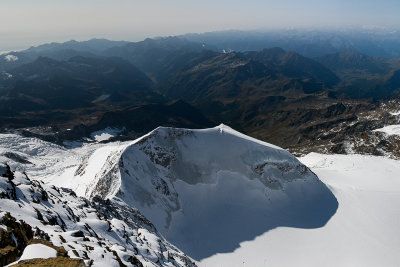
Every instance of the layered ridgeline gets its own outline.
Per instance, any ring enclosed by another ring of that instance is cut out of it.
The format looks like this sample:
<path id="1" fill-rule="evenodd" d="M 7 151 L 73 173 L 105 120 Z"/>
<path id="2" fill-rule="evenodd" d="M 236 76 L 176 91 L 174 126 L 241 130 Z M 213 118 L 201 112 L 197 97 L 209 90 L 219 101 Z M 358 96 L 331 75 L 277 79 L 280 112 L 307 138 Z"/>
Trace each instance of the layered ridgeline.
<path id="1" fill-rule="evenodd" d="M 239 247 L 240 242 L 251 240 L 269 230 L 281 226 L 304 228 L 322 227 L 336 211 L 338 204 L 332 193 L 311 171 L 288 152 L 280 148 L 246 136 L 224 125 L 213 128 L 201 130 L 194 130 L 159 127 L 143 137 L 131 142 L 87 145 L 75 149 L 53 148 L 50 157 L 43 158 L 49 151 L 31 159 L 32 164 L 31 171 L 27 170 L 32 176 L 59 186 L 69 187 L 79 195 L 92 199 L 98 196 L 136 208 L 153 223 L 160 233 L 169 241 L 195 260 L 199 260 L 218 253 L 229 252 Z M 25 144 L 17 148 L 19 157 L 27 157 L 28 151 L 24 152 L 29 145 Z M 41 141 L 36 144 L 37 151 L 44 152 L 45 142 Z M 14 149 L 10 145 L 12 137 L 9 135 L 8 149 Z"/>

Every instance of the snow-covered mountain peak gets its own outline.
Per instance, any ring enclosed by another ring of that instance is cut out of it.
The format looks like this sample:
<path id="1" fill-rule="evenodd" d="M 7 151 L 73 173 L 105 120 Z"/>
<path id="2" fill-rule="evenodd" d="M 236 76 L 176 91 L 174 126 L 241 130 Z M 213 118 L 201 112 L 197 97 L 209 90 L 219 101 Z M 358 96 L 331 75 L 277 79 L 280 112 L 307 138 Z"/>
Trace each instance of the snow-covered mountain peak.
<path id="1" fill-rule="evenodd" d="M 285 150 L 242 134 L 225 125 L 220 125 L 213 128 L 196 130 L 159 127 L 148 134 L 134 141 L 109 150 L 106 146 L 101 148 L 101 154 L 96 151 L 82 163 L 77 174 L 93 178 L 87 185 L 85 195 L 90 198 L 99 195 L 103 198 L 119 199 L 137 208 L 154 223 L 158 230 L 169 240 L 180 247 L 191 256 L 198 259 L 216 252 L 232 249 L 237 246 L 238 242 L 254 238 L 255 232 L 259 233 L 280 225 L 293 225 L 297 227 L 314 227 L 324 223 L 336 209 L 338 203 L 330 192 L 311 171 Z M 225 232 L 225 236 L 236 235 L 234 227 L 250 227 L 240 235 L 229 241 L 220 240 L 218 232 Z M 317 220 L 311 219 L 318 214 Z M 246 218 L 252 218 L 250 223 Z M 97 171 L 91 174 L 92 169 Z"/>
<path id="2" fill-rule="evenodd" d="M 223 132 L 225 130 L 229 130 L 233 131 L 234 130 L 230 127 L 222 123 L 215 128 L 217 128 L 221 131 L 219 132 Z"/>
<path id="3" fill-rule="evenodd" d="M 213 128 L 201 130 L 195 130 L 159 127 L 148 134 L 132 142 L 109 151 L 107 157 L 103 156 L 102 166 L 98 166 L 99 160 L 96 152 L 82 164 L 76 174 L 83 176 L 88 175 L 94 178 L 91 184 L 86 188 L 86 196 L 92 197 L 98 194 L 106 198 L 114 197 L 119 191 L 120 195 L 130 190 L 130 186 L 139 180 L 142 187 L 144 181 L 160 178 L 152 183 L 157 189 L 161 183 L 165 192 L 174 193 L 173 182 L 179 180 L 193 185 L 201 183 L 210 184 L 215 184 L 218 178 L 218 173 L 226 171 L 238 173 L 250 179 L 258 179 L 267 187 L 271 189 L 283 188 L 286 182 L 297 179 L 302 179 L 306 176 L 314 176 L 298 160 L 289 153 L 277 147 L 242 134 L 223 124 Z M 101 148 L 101 154 L 105 155 L 107 148 Z M 91 175 L 91 170 L 98 172 Z M 142 177 L 151 177 L 146 180 Z M 94 163 L 97 168 L 93 168 Z"/>

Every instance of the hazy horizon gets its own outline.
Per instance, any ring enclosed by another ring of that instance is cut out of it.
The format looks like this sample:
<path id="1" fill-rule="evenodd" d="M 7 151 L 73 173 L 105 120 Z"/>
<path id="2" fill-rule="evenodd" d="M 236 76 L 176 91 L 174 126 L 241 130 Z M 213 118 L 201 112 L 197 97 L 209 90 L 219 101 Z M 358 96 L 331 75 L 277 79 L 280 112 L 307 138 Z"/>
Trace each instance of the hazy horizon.
<path id="1" fill-rule="evenodd" d="M 325 0 L 308 0 L 304 1 L 284 0 L 278 2 L 254 0 L 245 1 L 239 0 L 229 1 L 225 0 L 214 2 L 207 0 L 201 2 L 172 0 L 167 2 L 159 0 L 152 0 L 145 2 L 134 0 L 117 0 L 113 1 L 99 0 L 72 0 L 62 3 L 49 0 L 38 0 L 34 1 L 22 0 L 17 1 L 3 0 L 1 4 L 0 15 L 0 51 L 18 50 L 49 42 L 62 42 L 70 40 L 76 40 L 80 41 L 95 38 L 105 38 L 115 40 L 140 41 L 148 37 L 165 36 L 226 30 L 263 30 L 293 28 L 317 28 L 321 29 L 344 28 L 361 28 L 366 27 L 400 29 L 400 19 L 397 14 L 400 9 L 400 2 L 392 0 L 381 2 L 374 0 L 363 1 L 357 0 L 350 1 L 340 0 L 334 2 Z"/>

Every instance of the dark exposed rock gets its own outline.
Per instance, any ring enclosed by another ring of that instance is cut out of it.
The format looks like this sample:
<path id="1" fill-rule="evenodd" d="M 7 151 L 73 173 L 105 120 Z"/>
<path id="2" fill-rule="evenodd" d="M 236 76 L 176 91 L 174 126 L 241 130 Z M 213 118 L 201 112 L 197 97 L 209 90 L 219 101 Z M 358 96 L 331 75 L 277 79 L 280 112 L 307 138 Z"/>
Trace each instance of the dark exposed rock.
<path id="1" fill-rule="evenodd" d="M 12 265 L 12 267 L 51 267 L 55 266 L 74 267 L 86 267 L 86 265 L 83 259 L 75 259 L 64 257 L 55 257 L 57 258 L 42 259 L 38 259 L 24 260 L 15 265 Z"/>
<path id="2" fill-rule="evenodd" d="M 16 258 L 20 256 L 30 240 L 33 238 L 33 232 L 31 227 L 23 221 L 16 222 L 18 221 L 8 213 L 6 213 L 1 220 L 1 223 L 7 227 L 7 230 L 0 228 L 0 265 L 4 266 L 16 260 Z"/>
<path id="3" fill-rule="evenodd" d="M 78 231 L 77 231 L 71 234 L 72 236 L 77 237 L 84 237 L 84 233 L 80 230 Z"/>
<path id="4" fill-rule="evenodd" d="M 15 161 L 19 163 L 26 164 L 33 164 L 30 161 L 23 157 L 15 153 L 10 152 L 6 152 L 5 154 L 4 152 L 4 156 Z"/>

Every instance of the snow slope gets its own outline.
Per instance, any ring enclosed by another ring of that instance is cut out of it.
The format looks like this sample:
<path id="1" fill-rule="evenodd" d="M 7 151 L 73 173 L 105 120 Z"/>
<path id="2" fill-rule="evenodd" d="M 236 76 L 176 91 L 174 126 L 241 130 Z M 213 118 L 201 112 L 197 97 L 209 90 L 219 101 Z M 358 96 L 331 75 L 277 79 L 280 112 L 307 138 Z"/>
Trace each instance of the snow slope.
<path id="1" fill-rule="evenodd" d="M 357 155 L 325 155 L 312 153 L 299 159 L 313 170 L 318 176 L 332 191 L 338 200 L 339 206 L 337 213 L 333 216 L 325 226 L 315 229 L 303 229 L 284 227 L 279 227 L 261 235 L 251 241 L 241 243 L 239 248 L 231 253 L 215 255 L 202 261 L 198 266 L 227 266 L 234 267 L 251 266 L 255 267 L 260 266 L 399 266 L 400 260 L 399 250 L 400 246 L 400 162 L 389 158 Z"/>
<path id="2" fill-rule="evenodd" d="M 125 143 L 118 148 L 108 152 L 109 147 L 103 147 L 92 153 L 78 168 L 73 179 L 84 181 L 86 187 L 85 194 L 88 198 L 99 195 L 103 198 L 120 199 L 130 206 L 138 208 L 169 241 L 197 260 L 207 257 L 219 252 L 233 251 L 243 241 L 250 240 L 263 233 L 278 226 L 287 226 L 305 228 L 322 227 L 336 211 L 337 202 L 333 195 L 317 177 L 287 151 L 241 134 L 224 125 L 213 128 L 201 130 L 194 130 L 167 128 L 160 127 L 143 137 L 130 143 Z"/>
<path id="3" fill-rule="evenodd" d="M 69 188 L 75 191 L 79 196 L 84 196 L 87 188 L 93 178 L 89 176 L 75 175 L 75 173 L 80 171 L 77 167 L 83 164 L 93 155 L 93 162 L 96 162 L 100 166 L 92 165 L 93 171 L 94 172 L 103 165 L 107 158 L 109 153 L 112 153 L 124 147 L 124 143 L 116 142 L 107 144 L 74 142 L 67 143 L 66 147 L 58 145 L 32 137 L 24 137 L 17 133 L 0 134 L 0 163 L 6 162 L 15 170 L 26 171 L 31 179 L 41 180 L 56 186 Z"/>

